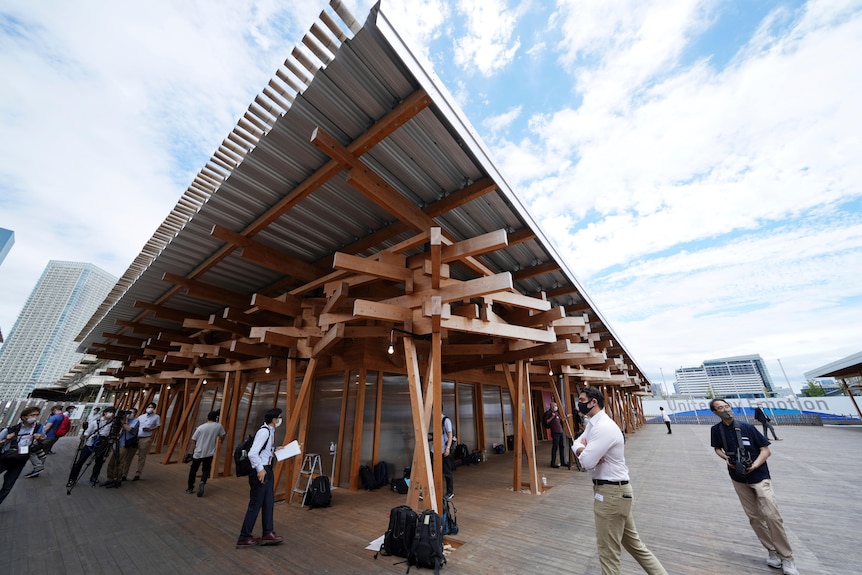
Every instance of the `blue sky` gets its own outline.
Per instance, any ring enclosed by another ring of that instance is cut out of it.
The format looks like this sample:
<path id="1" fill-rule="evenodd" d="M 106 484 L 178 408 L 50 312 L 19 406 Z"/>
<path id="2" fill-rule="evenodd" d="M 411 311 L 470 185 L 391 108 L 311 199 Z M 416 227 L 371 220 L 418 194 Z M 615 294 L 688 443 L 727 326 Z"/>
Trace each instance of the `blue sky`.
<path id="1" fill-rule="evenodd" d="M 862 164 L 859 160 L 862 113 L 862 1 L 615 0 L 595 1 L 384 0 L 383 9 L 431 64 L 485 142 L 507 182 L 519 194 L 634 357 L 654 382 L 671 381 L 673 370 L 714 358 L 760 353 L 778 384 L 784 384 L 779 358 L 797 391 L 806 371 L 859 351 L 862 320 Z M 180 3 L 158 0 L 146 3 L 10 0 L 0 10 L 0 226 L 16 231 L 16 242 L 0 269 L 0 326 L 7 334 L 49 259 L 90 262 L 118 276 L 123 273 L 190 182 L 323 9 L 331 12 L 325 1 L 239 3 L 226 0 Z M 360 23 L 366 19 L 371 1 L 344 1 Z"/>

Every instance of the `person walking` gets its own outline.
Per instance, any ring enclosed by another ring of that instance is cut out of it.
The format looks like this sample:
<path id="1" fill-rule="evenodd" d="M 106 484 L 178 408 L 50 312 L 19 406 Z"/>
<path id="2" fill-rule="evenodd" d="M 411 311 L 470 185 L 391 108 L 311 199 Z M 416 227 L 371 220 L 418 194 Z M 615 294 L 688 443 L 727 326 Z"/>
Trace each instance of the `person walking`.
<path id="1" fill-rule="evenodd" d="M 671 421 L 667 413 L 668 412 L 665 412 L 663 407 L 660 407 L 661 415 L 662 415 L 662 419 L 665 424 L 667 428 L 667 434 L 672 434 L 671 425 Z"/>
<path id="2" fill-rule="evenodd" d="M 160 416 L 155 411 L 157 406 L 153 401 L 146 405 L 145 413 L 138 418 L 138 446 L 137 451 L 138 459 L 136 472 L 132 481 L 139 481 L 156 431 L 160 426 Z"/>
<path id="3" fill-rule="evenodd" d="M 190 494 L 194 492 L 194 485 L 198 470 L 202 465 L 201 480 L 197 490 L 197 497 L 204 496 L 205 485 L 210 475 L 212 461 L 217 449 L 218 440 L 225 435 L 225 428 L 218 422 L 219 416 L 219 411 L 211 411 L 207 417 L 207 421 L 199 426 L 195 431 L 191 439 L 194 444 L 192 459 L 189 472 L 186 493 Z"/>
<path id="4" fill-rule="evenodd" d="M 551 462 L 550 466 L 553 468 L 558 468 L 562 465 L 570 468 L 570 464 L 565 461 L 567 460 L 566 451 L 567 451 L 564 431 L 558 407 L 556 403 L 552 403 L 543 416 L 543 421 L 545 425 L 551 432 L 552 437 L 551 458 Z M 557 454 L 559 452 L 560 464 L 556 464 Z"/>
<path id="5" fill-rule="evenodd" d="M 771 419 L 767 416 L 762 407 L 762 403 L 758 401 L 754 414 L 754 419 L 761 423 L 763 431 L 762 433 L 764 437 L 768 438 L 767 430 L 771 431 L 773 436 L 774 440 L 778 441 L 782 440 L 777 437 L 774 427 L 771 423 Z"/>
<path id="6" fill-rule="evenodd" d="M 38 423 L 41 411 L 38 407 L 32 406 L 23 409 L 19 417 L 19 422 L 0 430 L 0 472 L 3 476 L 3 484 L 0 490 L 0 503 L 2 503 L 11 491 L 31 455 L 42 451 L 41 441 L 45 439 L 42 428 Z"/>
<path id="7" fill-rule="evenodd" d="M 599 559 L 603 575 L 620 575 L 621 547 L 625 547 L 645 572 L 651 575 L 667 575 L 667 571 L 639 537 L 632 514 L 633 492 L 624 455 L 624 437 L 618 425 L 604 411 L 604 397 L 598 388 L 590 386 L 580 391 L 578 398 L 578 408 L 581 413 L 590 417 L 585 430 L 575 441 L 574 448 L 582 466 L 588 470 L 594 486 L 594 513 Z"/>
<path id="8" fill-rule="evenodd" d="M 264 423 L 257 431 L 248 455 L 253 470 L 248 476 L 250 496 L 246 513 L 236 545 L 237 550 L 262 545 L 282 544 L 283 538 L 274 532 L 273 518 L 274 504 L 274 479 L 272 467 L 272 459 L 274 455 L 274 446 L 275 430 L 282 424 L 281 409 L 273 408 L 264 413 Z M 263 535 L 259 538 L 253 537 L 254 527 L 260 514 L 262 518 Z"/>
<path id="9" fill-rule="evenodd" d="M 791 547 L 783 525 L 783 519 L 778 509 L 771 483 L 771 477 L 766 461 L 771 454 L 768 439 L 749 423 L 735 419 L 730 404 L 722 399 L 712 399 L 709 405 L 712 412 L 720 417 L 720 422 L 711 427 L 711 445 L 718 457 L 725 461 L 733 486 L 752 527 L 761 543 L 768 551 L 767 566 L 783 569 L 783 575 L 798 575 Z"/>
<path id="10" fill-rule="evenodd" d="M 102 416 L 87 425 L 82 436 L 83 445 L 80 450 L 71 470 L 66 485 L 67 489 L 71 489 L 77 481 L 84 465 L 91 455 L 96 454 L 95 464 L 91 474 L 90 483 L 94 488 L 98 483 L 98 478 L 107 453 L 109 435 L 116 410 L 113 406 L 108 406 L 102 412 Z"/>

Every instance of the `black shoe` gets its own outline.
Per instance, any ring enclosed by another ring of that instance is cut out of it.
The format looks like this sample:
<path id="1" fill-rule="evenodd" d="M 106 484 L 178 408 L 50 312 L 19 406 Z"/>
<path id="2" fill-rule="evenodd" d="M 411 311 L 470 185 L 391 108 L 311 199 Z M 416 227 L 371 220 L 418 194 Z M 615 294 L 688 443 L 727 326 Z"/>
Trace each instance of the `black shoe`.
<path id="1" fill-rule="evenodd" d="M 205 483 L 201 482 L 199 485 L 197 492 L 197 497 L 203 497 L 205 488 Z"/>
<path id="2" fill-rule="evenodd" d="M 99 484 L 100 487 L 113 487 L 114 485 L 114 481 L 106 481 Z"/>
<path id="3" fill-rule="evenodd" d="M 553 464 L 550 466 L 553 468 L 559 468 L 560 466 L 561 465 Z"/>
<path id="4" fill-rule="evenodd" d="M 191 494 L 195 492 L 194 491 L 192 488 L 189 488 L 185 490 L 186 495 L 187 494 Z"/>
<path id="5" fill-rule="evenodd" d="M 140 476 L 137 476 L 133 477 L 132 481 L 138 481 L 140 480 Z"/>
<path id="6" fill-rule="evenodd" d="M 123 482 L 127 481 L 127 477 L 125 476 L 124 475 L 121 479 L 122 482 L 123 480 Z"/>

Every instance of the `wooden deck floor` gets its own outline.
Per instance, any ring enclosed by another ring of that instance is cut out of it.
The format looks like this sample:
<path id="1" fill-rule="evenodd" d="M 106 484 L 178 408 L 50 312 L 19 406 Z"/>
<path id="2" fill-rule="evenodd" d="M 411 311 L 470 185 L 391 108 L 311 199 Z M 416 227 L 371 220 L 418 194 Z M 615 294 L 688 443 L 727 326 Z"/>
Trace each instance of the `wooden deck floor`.
<path id="1" fill-rule="evenodd" d="M 375 560 L 365 546 L 385 531 L 389 509 L 405 499 L 391 491 L 359 492 L 336 489 L 331 509 L 302 510 L 297 503 L 276 505 L 275 530 L 286 538 L 285 545 L 236 550 L 234 545 L 247 501 L 247 486 L 243 478 L 211 479 L 204 498 L 184 494 L 186 465 L 160 465 L 157 458 L 150 458 L 142 480 L 114 490 L 81 485 L 67 497 L 64 485 L 77 439 L 67 438 L 58 443 L 41 478 L 20 479 L 0 510 L 0 574 L 139 574 L 256 573 L 317 574 L 404 573 L 406 565 L 393 565 L 394 557 Z M 636 497 L 635 515 L 640 535 L 672 574 L 779 574 L 764 565 L 765 553 L 750 528 L 721 464 L 709 448 L 709 427 L 675 425 L 673 435 L 667 435 L 663 425 L 650 425 L 628 438 L 627 455 Z M 491 455 L 487 463 L 459 468 L 454 475 L 461 547 L 452 552 L 443 573 L 478 574 L 599 574 L 591 506 L 591 487 L 585 473 L 541 467 L 552 488 L 539 497 L 510 491 L 511 455 Z M 854 493 L 862 473 L 862 429 L 847 427 L 806 428 L 779 427 L 783 441 L 774 444 L 770 464 L 779 501 L 801 574 L 854 575 L 862 572 L 862 552 L 857 535 L 862 502 Z M 623 574 L 642 573 L 636 563 L 624 553 Z M 549 443 L 540 445 L 540 462 L 547 464 Z"/>

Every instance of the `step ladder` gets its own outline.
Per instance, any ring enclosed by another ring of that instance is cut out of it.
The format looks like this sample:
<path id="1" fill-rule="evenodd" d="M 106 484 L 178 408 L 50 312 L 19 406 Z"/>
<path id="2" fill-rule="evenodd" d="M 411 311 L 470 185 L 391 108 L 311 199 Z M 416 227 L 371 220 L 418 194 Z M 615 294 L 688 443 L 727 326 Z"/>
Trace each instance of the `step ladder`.
<path id="1" fill-rule="evenodd" d="M 318 476 L 323 475 L 322 466 L 319 454 L 313 453 L 309 453 L 305 455 L 302 466 L 288 503 L 291 503 L 295 494 L 302 494 L 302 502 L 301 507 L 304 507 L 306 499 L 312 480 Z"/>

